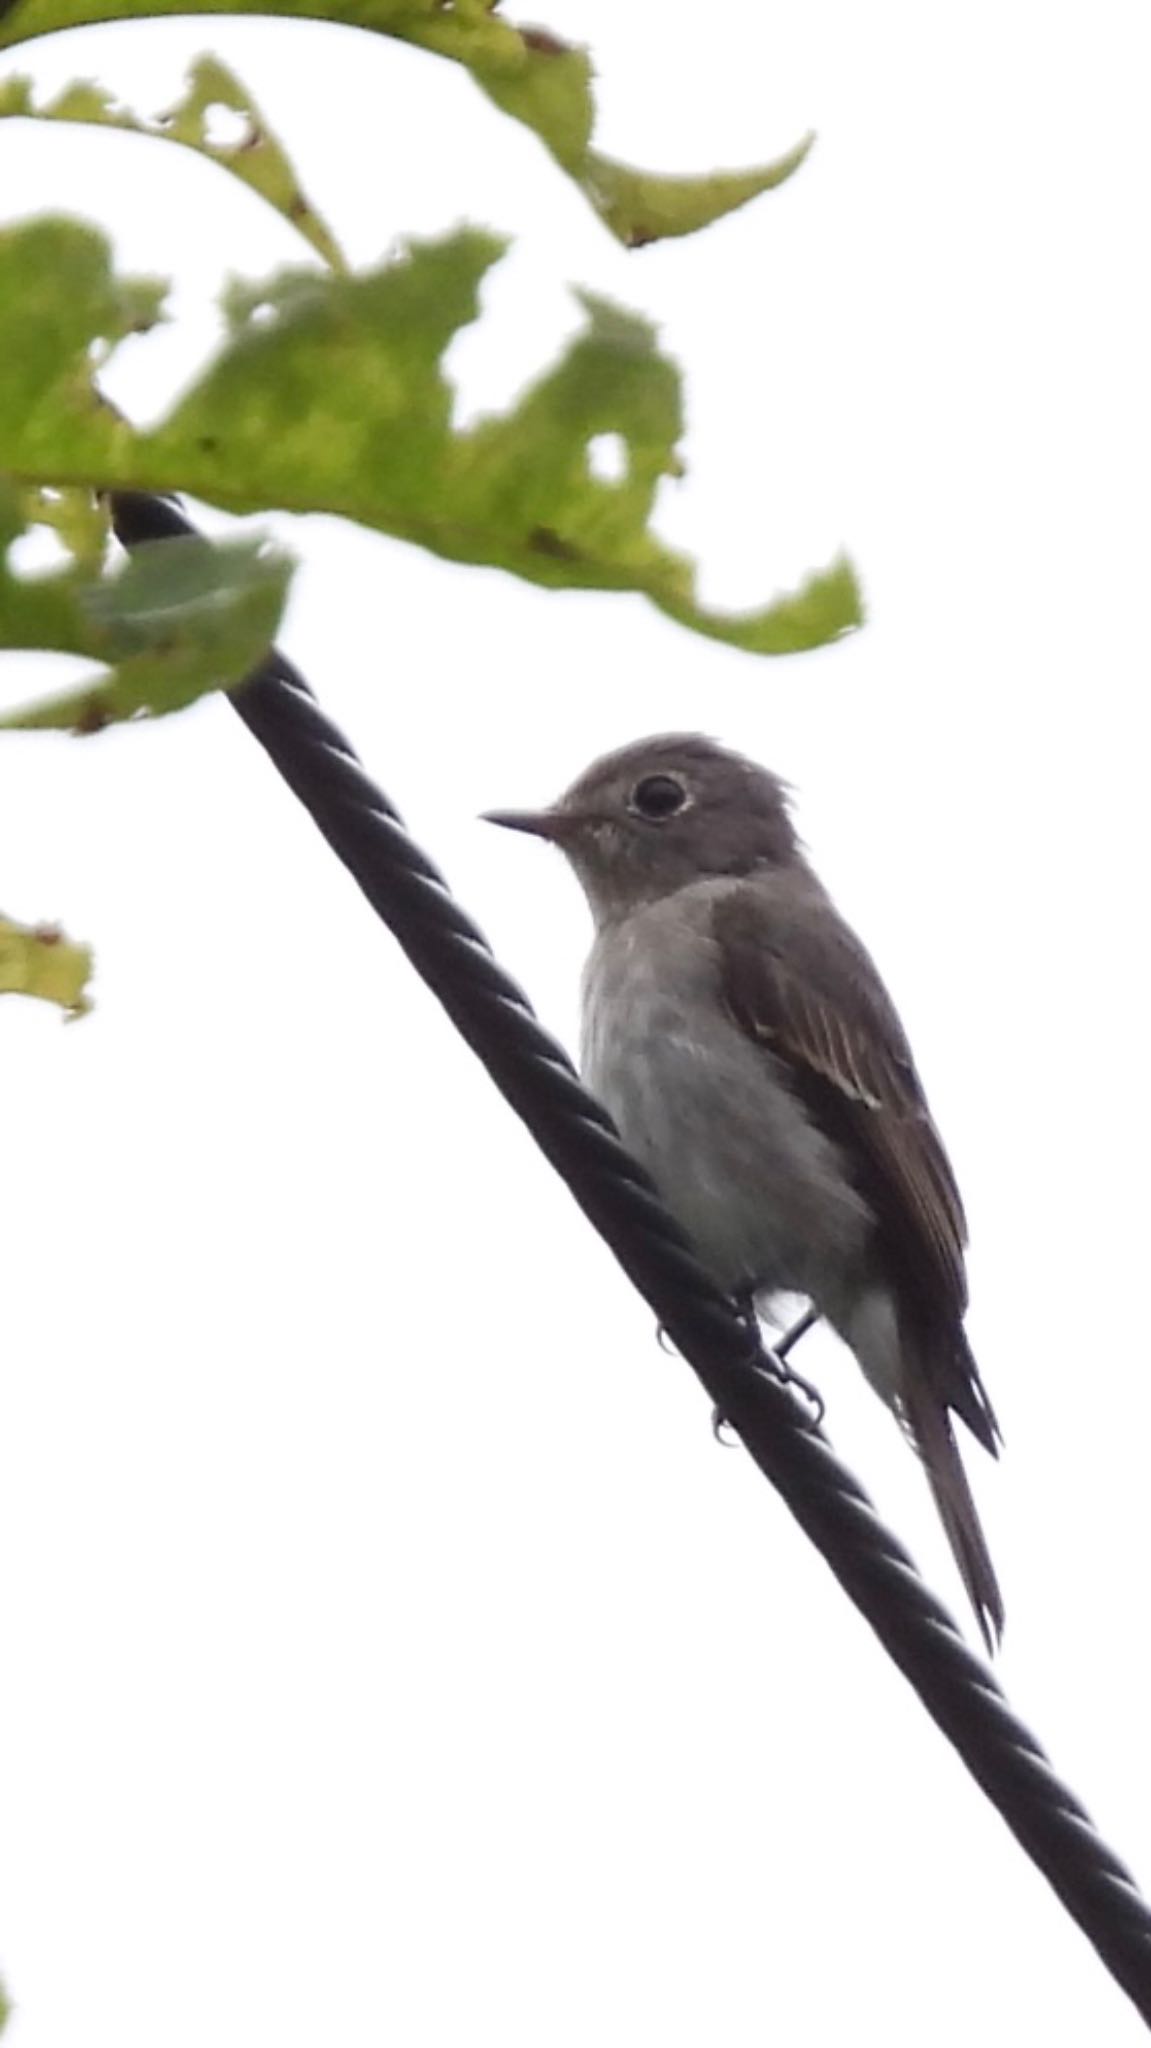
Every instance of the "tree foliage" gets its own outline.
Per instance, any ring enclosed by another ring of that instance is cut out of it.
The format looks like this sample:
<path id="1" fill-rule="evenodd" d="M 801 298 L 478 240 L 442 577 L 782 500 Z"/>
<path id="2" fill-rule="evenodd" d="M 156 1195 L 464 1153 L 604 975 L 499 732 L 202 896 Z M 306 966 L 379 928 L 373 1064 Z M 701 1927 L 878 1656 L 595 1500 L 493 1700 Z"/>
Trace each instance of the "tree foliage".
<path id="1" fill-rule="evenodd" d="M 0 118 L 110 126 L 202 154 L 273 207 L 301 236 L 301 266 L 227 288 L 223 342 L 163 420 L 139 429 L 101 395 L 101 372 L 127 336 L 146 334 L 164 314 L 166 283 L 120 275 L 106 235 L 77 218 L 13 220 L 0 227 L 0 650 L 51 649 L 83 657 L 92 670 L 63 696 L 14 711 L 2 723 L 94 732 L 110 721 L 173 711 L 244 676 L 277 629 L 292 563 L 257 535 L 215 547 L 189 542 L 142 550 L 128 565 L 112 561 L 101 494 L 113 488 L 189 493 L 237 515 L 280 509 L 336 513 L 455 561 L 499 569 L 545 587 L 639 593 L 683 626 L 756 654 L 808 649 L 848 631 L 861 617 L 857 583 L 845 560 L 812 574 L 799 590 L 736 616 L 707 610 L 696 598 L 694 565 L 660 538 L 654 523 L 660 481 L 680 472 L 681 375 L 642 316 L 581 292 L 582 330 L 505 412 L 458 427 L 444 352 L 478 313 L 482 281 L 505 247 L 497 236 L 468 228 L 404 248 L 385 264 L 355 274 L 249 89 L 213 55 L 194 64 L 179 103 L 154 117 L 125 107 L 97 82 L 79 79 L 49 99 L 26 74 L 0 86 Z M 660 177 L 598 152 L 589 55 L 540 29 L 515 28 L 483 0 L 214 0 L 191 9 L 185 0 L 13 0 L 0 14 L 0 48 L 76 26 L 193 12 L 320 18 L 409 43 L 466 68 L 487 99 L 530 129 L 610 231 L 629 247 L 695 231 L 787 180 L 804 160 L 810 137 L 778 161 L 745 171 Z M 65 553 L 63 566 L 37 568 L 35 535 L 47 527 Z M 213 139 L 213 116 L 223 107 L 241 126 L 228 143 Z M 614 461 L 595 461 L 607 438 Z"/>

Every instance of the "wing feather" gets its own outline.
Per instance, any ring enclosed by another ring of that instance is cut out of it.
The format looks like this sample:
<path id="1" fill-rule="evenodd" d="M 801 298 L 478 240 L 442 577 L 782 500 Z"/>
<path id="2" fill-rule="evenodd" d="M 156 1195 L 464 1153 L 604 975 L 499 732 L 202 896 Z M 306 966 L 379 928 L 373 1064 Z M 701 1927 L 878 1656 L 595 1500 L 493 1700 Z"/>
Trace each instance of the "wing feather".
<path id="1" fill-rule="evenodd" d="M 811 874 L 791 871 L 770 893 L 738 888 L 716 897 L 714 917 L 723 999 L 735 1022 L 783 1063 L 809 1114 L 833 1141 L 876 1220 L 880 1253 L 909 1339 L 907 1373 L 895 1409 L 924 1462 L 942 1520 L 989 1650 L 1003 1630 L 1003 1601 L 954 1438 L 948 1409 L 958 1413 L 989 1452 L 998 1449 L 998 1426 L 964 1333 L 966 1222 L 961 1198 L 896 1011 L 870 957 Z"/>
<path id="2" fill-rule="evenodd" d="M 998 1440 L 995 1420 L 961 1329 L 967 1302 L 965 1213 L 953 1172 L 936 1128 L 899 1018 L 871 958 L 812 876 L 795 877 L 768 898 L 743 888 L 716 897 L 714 920 L 725 1005 L 739 1026 L 784 1062 L 810 1113 L 838 1146 L 876 1218 L 882 1250 L 901 1309 L 933 1340 L 928 1349 L 941 1363 L 939 1393 L 990 1450 Z"/>

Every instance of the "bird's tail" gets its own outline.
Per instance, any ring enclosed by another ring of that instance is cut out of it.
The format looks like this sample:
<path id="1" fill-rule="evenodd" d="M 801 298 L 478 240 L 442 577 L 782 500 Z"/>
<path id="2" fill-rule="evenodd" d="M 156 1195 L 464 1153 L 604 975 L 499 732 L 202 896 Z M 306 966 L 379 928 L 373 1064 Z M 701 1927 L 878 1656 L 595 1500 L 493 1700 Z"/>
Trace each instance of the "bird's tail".
<path id="1" fill-rule="evenodd" d="M 940 1517 L 989 1653 L 993 1653 L 1001 1638 L 1006 1616 L 1002 1596 L 954 1435 L 949 1408 L 922 1373 L 906 1374 L 899 1404 L 906 1427 L 924 1465 Z"/>

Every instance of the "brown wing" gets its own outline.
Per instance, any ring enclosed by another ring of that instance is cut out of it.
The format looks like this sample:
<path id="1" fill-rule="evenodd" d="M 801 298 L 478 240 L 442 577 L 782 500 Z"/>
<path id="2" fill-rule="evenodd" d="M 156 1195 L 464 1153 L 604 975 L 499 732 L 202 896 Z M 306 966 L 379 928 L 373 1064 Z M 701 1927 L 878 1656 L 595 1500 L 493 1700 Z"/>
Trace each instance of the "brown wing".
<path id="1" fill-rule="evenodd" d="M 965 1268 L 966 1220 L 954 1176 L 931 1116 L 904 1032 L 872 960 L 812 877 L 796 875 L 773 892 L 770 906 L 744 888 L 716 899 L 714 928 L 720 951 L 724 1001 L 740 1027 L 785 1062 L 811 1115 L 838 1145 L 877 1220 L 883 1254 L 901 1309 L 928 1334 L 948 1341 L 928 1347 L 939 1359 L 954 1359 L 937 1391 L 992 1451 L 997 1428 L 960 1326 L 968 1299 Z"/>

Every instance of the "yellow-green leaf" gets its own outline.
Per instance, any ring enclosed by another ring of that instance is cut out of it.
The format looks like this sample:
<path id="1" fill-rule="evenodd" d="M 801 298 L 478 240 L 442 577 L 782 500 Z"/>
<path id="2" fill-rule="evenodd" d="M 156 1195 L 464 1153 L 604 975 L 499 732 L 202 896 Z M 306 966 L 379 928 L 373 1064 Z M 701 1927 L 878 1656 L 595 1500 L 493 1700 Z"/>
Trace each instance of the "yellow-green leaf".
<path id="1" fill-rule="evenodd" d="M 92 1007 L 87 988 L 94 964 L 90 947 L 67 940 L 58 927 L 43 925 L 28 928 L 0 915 L 0 993 L 15 993 L 55 1003 L 64 1009 L 68 1018 L 78 1018 Z M 0 1987 L 0 2022 L 4 2016 L 3 1992 Z"/>
<path id="2" fill-rule="evenodd" d="M 459 329 L 477 316 L 479 284 L 502 250 L 494 237 L 472 230 L 412 248 L 378 271 L 351 278 L 292 272 L 230 296 L 231 341 L 163 422 L 135 434 L 120 420 L 59 419 L 60 362 L 49 363 L 41 398 L 25 362 L 20 407 L 8 408 L 0 386 L 0 465 L 27 482 L 77 481 L 77 461 L 91 481 L 130 489 L 183 490 L 239 513 L 274 507 L 341 514 L 455 560 L 496 566 L 548 587 L 640 592 L 682 624 L 752 652 L 781 653 L 833 638 L 860 620 L 858 592 L 846 564 L 812 579 L 800 593 L 740 616 L 708 612 L 696 600 L 694 564 L 661 541 L 651 522 L 660 481 L 679 473 L 680 377 L 646 321 L 590 295 L 583 297 L 585 325 L 558 360 L 508 411 L 458 431 L 452 427 L 453 394 L 443 370 L 443 354 Z M 54 301 L 67 299 L 74 347 L 85 361 L 84 304 L 71 279 L 84 265 L 91 321 L 117 297 L 110 273 L 94 269 L 92 231 L 62 223 L 30 223 L 20 302 L 10 306 L 18 351 L 21 311 L 37 327 Z M 610 477 L 600 473 L 595 448 L 607 436 L 616 459 Z M 85 264 L 69 260 L 74 239 Z"/>
<path id="3" fill-rule="evenodd" d="M 53 533 L 68 555 L 82 568 L 99 571 L 105 561 L 110 535 L 110 523 L 106 507 L 91 490 L 76 487 L 50 488 L 33 488 L 24 493 L 24 512 L 29 525 L 41 527 Z"/>
<path id="4" fill-rule="evenodd" d="M 534 131 L 558 165 L 573 179 L 612 232 L 629 247 L 696 230 L 784 181 L 799 165 L 810 143 L 805 142 L 772 163 L 745 171 L 688 176 L 664 176 L 632 169 L 592 150 L 595 113 L 590 59 L 585 51 L 538 27 L 517 27 L 497 12 L 492 0 L 201 0 L 194 6 L 187 0 L 12 0 L 0 10 L 0 49 L 65 28 L 100 22 L 179 15 L 254 14 L 290 19 L 324 19 L 405 41 L 462 65 L 496 106 Z M 282 191 L 283 180 L 278 169 L 272 181 Z"/>
<path id="5" fill-rule="evenodd" d="M 303 236 L 332 268 L 344 269 L 347 265 L 333 234 L 305 194 L 286 151 L 240 80 L 215 57 L 201 57 L 190 67 L 185 94 L 170 110 L 149 119 L 133 113 L 95 81 L 76 80 L 50 99 L 37 106 L 32 80 L 17 75 L 0 83 L 0 118 L 25 118 L 109 126 L 178 144 L 197 152 L 229 171 L 268 203 Z M 210 118 L 220 107 L 240 117 L 244 127 L 231 143 L 212 142 L 209 135 Z"/>
<path id="6" fill-rule="evenodd" d="M 611 230 L 628 247 L 640 247 L 652 241 L 694 233 L 786 181 L 802 163 L 815 142 L 811 134 L 776 162 L 750 171 L 689 177 L 643 173 L 589 150 L 579 174 L 579 182 Z"/>

